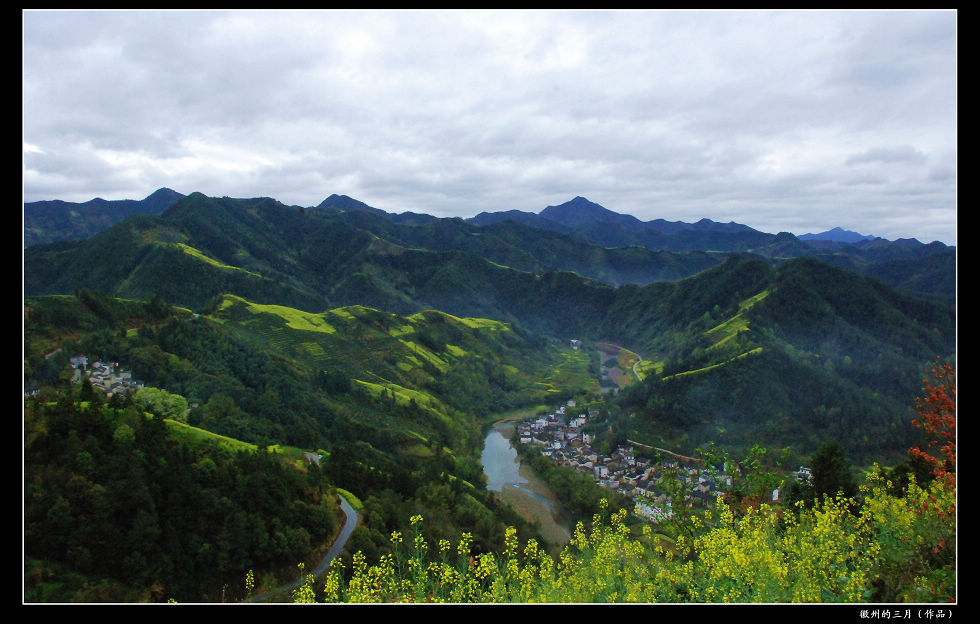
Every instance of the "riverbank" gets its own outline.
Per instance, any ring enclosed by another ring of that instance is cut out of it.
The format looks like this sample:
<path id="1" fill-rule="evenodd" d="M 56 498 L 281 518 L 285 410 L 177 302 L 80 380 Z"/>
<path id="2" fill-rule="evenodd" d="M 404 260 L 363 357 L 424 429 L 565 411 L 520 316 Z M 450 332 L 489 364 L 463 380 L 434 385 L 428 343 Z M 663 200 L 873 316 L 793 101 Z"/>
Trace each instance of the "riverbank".
<path id="1" fill-rule="evenodd" d="M 560 546 L 568 542 L 570 538 L 569 520 L 560 503 L 545 483 L 530 468 L 522 465 L 519 470 L 522 478 L 526 480 L 528 484 L 505 486 L 500 493 L 501 498 L 522 517 L 531 522 L 539 523 L 541 535 L 549 545 Z"/>
<path id="2" fill-rule="evenodd" d="M 539 525 L 542 536 L 549 545 L 562 545 L 568 542 L 570 535 L 569 519 L 560 502 L 544 481 L 525 465 L 519 465 L 515 476 L 505 483 L 495 485 L 494 489 L 499 492 L 501 499 L 517 512 L 522 518 Z M 509 442 L 518 423 L 535 415 L 535 409 L 509 413 L 494 425 L 487 437 L 499 435 Z M 496 468 L 484 465 L 484 470 L 488 473 L 500 474 Z M 485 461 L 491 458 L 485 457 Z"/>

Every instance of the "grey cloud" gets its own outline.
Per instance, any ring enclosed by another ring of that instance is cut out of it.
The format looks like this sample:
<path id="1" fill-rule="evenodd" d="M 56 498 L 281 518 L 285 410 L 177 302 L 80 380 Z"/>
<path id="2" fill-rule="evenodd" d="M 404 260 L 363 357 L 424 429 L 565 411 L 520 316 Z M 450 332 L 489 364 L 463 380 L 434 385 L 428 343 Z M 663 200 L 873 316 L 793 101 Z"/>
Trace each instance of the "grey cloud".
<path id="1" fill-rule="evenodd" d="M 858 165 L 868 163 L 904 163 L 916 165 L 920 165 L 926 162 L 926 157 L 924 153 L 915 147 L 906 145 L 907 146 L 870 148 L 862 152 L 848 157 L 846 161 L 846 165 Z"/>
<path id="2" fill-rule="evenodd" d="M 845 228 L 868 231 L 844 220 L 903 196 L 902 209 L 947 214 L 945 241 L 955 239 L 955 12 L 948 12 L 414 11 L 24 12 L 24 199 L 89 199 L 95 193 L 140 198 L 161 186 L 231 196 L 269 195 L 289 204 L 314 205 L 331 193 L 344 193 L 389 211 L 411 210 L 463 216 L 506 207 L 537 211 L 579 195 L 642 218 L 735 220 L 770 232 L 816 211 Z"/>

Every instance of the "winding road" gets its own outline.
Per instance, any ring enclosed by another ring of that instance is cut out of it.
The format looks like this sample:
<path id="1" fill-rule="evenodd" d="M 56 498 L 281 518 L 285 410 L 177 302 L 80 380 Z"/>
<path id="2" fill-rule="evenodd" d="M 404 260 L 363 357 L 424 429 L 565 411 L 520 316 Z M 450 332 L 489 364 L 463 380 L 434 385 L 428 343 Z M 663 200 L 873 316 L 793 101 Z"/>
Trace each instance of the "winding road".
<path id="1" fill-rule="evenodd" d="M 304 573 L 303 577 L 272 590 L 250 597 L 246 602 L 260 602 L 287 591 L 293 590 L 303 584 L 308 573 L 317 578 L 326 571 L 332 560 L 340 554 L 357 525 L 359 518 L 357 513 L 341 494 L 340 499 L 340 506 L 346 516 L 346 521 L 340 533 L 321 562 L 312 572 Z"/>

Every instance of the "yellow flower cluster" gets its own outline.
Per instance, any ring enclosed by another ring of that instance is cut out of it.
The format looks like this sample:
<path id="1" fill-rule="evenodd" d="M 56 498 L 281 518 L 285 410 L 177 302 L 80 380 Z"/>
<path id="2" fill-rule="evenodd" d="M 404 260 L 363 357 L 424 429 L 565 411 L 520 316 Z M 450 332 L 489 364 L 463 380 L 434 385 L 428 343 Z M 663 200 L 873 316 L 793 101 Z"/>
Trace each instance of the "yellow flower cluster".
<path id="1" fill-rule="evenodd" d="M 349 579 L 344 583 L 341 564 L 331 566 L 325 578 L 323 599 L 333 602 L 639 602 L 858 602 L 872 599 L 872 588 L 895 582 L 894 593 L 902 599 L 930 601 L 955 591 L 955 576 L 929 568 L 930 562 L 955 550 L 955 489 L 937 483 L 925 489 L 912 482 L 900 496 L 876 469 L 863 489 L 861 503 L 842 497 L 828 497 L 817 504 L 790 509 L 761 505 L 737 513 L 721 498 L 701 515 L 693 514 L 675 537 L 659 534 L 649 525 L 629 527 L 624 509 L 603 520 L 604 513 L 594 515 L 589 529 L 578 521 L 567 544 L 555 560 L 531 538 L 521 550 L 516 529 L 506 529 L 501 553 L 486 553 L 471 559 L 472 533 L 462 533 L 452 558 L 453 543 L 440 538 L 437 551 L 430 553 L 421 532 L 422 516 L 411 516 L 414 537 L 408 546 L 398 531 L 390 533 L 394 554 L 383 555 L 375 566 L 368 566 L 360 551 L 353 556 Z M 296 602 L 313 599 L 312 579 L 294 593 Z M 922 562 L 903 577 L 908 562 Z"/>

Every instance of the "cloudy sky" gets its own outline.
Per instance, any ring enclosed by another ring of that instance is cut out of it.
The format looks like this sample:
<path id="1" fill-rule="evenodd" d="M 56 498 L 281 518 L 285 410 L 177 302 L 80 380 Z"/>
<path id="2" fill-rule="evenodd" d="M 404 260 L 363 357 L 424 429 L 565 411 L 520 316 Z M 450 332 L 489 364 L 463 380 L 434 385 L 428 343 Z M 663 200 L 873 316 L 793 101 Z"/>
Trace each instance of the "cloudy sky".
<path id="1" fill-rule="evenodd" d="M 270 196 L 289 205 L 314 206 L 333 193 L 348 195 L 385 211 L 468 217 L 486 211 L 516 209 L 535 213 L 578 196 L 642 219 L 737 221 L 767 232 L 817 233 L 836 226 L 878 236 L 956 243 L 956 12 L 797 12 L 499 11 L 150 12 L 23 12 L 23 200 L 141 199 L 160 187 L 230 197 Z"/>

